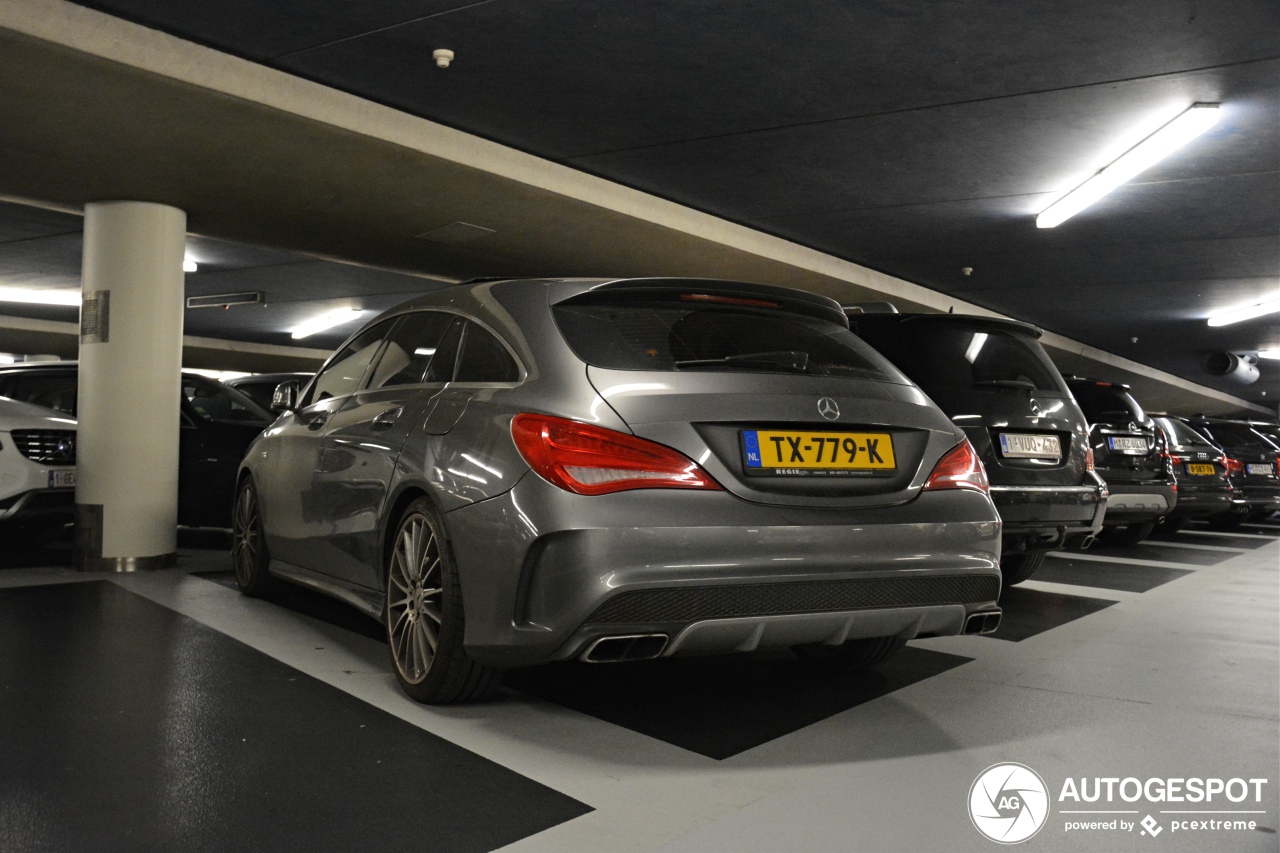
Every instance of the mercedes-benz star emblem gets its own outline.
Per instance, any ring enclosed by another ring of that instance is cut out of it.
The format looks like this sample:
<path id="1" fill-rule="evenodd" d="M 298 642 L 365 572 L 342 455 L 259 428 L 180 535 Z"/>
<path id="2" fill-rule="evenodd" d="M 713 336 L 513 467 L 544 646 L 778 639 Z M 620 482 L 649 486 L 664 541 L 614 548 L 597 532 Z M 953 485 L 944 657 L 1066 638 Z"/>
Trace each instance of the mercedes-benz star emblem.
<path id="1" fill-rule="evenodd" d="M 839 408 L 835 400 L 825 396 L 818 401 L 818 410 L 821 416 L 828 420 L 834 420 L 838 418 L 840 414 Z"/>
<path id="2" fill-rule="evenodd" d="M 1042 408 L 1038 401 L 1034 398 L 1030 398 L 1029 403 L 1031 413 L 1034 417 L 1038 417 L 1042 416 L 1043 412 Z"/>

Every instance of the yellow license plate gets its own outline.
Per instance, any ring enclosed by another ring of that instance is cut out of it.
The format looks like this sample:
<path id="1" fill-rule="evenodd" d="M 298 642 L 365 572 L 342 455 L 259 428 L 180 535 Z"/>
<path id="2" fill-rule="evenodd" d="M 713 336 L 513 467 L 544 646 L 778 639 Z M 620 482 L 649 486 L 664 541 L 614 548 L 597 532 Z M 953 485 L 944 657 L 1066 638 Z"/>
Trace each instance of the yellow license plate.
<path id="1" fill-rule="evenodd" d="M 894 471 L 896 465 L 891 435 L 883 433 L 843 432 L 819 432 L 780 430 L 743 430 L 742 438 L 747 474 L 806 476 L 810 475 L 888 475 Z"/>
<path id="2" fill-rule="evenodd" d="M 1214 475 L 1216 470 L 1214 465 L 1210 464 L 1205 464 L 1187 463 L 1187 472 L 1192 475 Z"/>

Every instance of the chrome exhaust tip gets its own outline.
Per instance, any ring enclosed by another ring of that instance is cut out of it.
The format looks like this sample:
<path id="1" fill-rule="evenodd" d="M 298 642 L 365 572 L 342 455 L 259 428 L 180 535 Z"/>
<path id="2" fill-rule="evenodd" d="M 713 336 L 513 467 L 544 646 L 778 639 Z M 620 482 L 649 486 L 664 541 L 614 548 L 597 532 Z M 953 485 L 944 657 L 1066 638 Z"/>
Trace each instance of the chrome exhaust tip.
<path id="1" fill-rule="evenodd" d="M 580 660 L 589 663 L 608 663 L 651 659 L 659 657 L 667 644 L 669 637 L 665 634 L 641 634 L 603 637 L 596 640 L 579 656 Z"/>
<path id="2" fill-rule="evenodd" d="M 963 634 L 970 635 L 991 634 L 997 630 L 1001 620 L 1002 613 L 999 609 L 970 614 L 967 618 L 963 630 Z"/>
<path id="3" fill-rule="evenodd" d="M 1095 534 L 1088 534 L 1081 542 L 1079 546 L 1079 550 L 1082 551 L 1088 550 L 1095 542 L 1097 538 Z"/>

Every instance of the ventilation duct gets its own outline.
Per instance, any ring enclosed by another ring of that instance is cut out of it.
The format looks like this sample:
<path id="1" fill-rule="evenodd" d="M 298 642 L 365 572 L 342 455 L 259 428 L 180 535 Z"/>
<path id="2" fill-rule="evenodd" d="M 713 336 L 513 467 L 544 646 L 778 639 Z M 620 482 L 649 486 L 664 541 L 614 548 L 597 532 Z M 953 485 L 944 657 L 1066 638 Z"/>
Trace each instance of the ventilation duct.
<path id="1" fill-rule="evenodd" d="M 1259 379 L 1259 369 L 1251 358 L 1234 354 L 1229 352 L 1213 352 L 1206 355 L 1201 365 L 1207 374 L 1224 378 L 1233 383 L 1244 385 L 1252 384 Z"/>

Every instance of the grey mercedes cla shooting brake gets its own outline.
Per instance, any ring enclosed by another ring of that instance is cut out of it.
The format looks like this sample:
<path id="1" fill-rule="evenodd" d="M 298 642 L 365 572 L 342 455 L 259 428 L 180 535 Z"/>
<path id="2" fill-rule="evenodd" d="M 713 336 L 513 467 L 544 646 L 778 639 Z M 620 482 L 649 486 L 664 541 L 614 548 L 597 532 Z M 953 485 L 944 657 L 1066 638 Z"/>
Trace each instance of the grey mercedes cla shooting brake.
<path id="1" fill-rule="evenodd" d="M 853 669 L 878 664 L 914 637 L 990 632 L 998 625 L 1000 524 L 981 463 L 962 434 L 916 386 L 854 335 L 836 301 L 788 288 L 706 280 L 503 280 L 463 284 L 422 296 L 379 317 L 350 339 L 300 392 L 288 383 L 278 390 L 280 417 L 248 450 L 237 489 L 233 559 L 239 584 L 247 594 L 266 595 L 282 580 L 312 587 L 351 603 L 384 621 L 395 674 L 409 696 L 432 704 L 476 700 L 492 691 L 503 668 L 574 658 L 599 663 L 786 646 L 816 665 Z"/>

